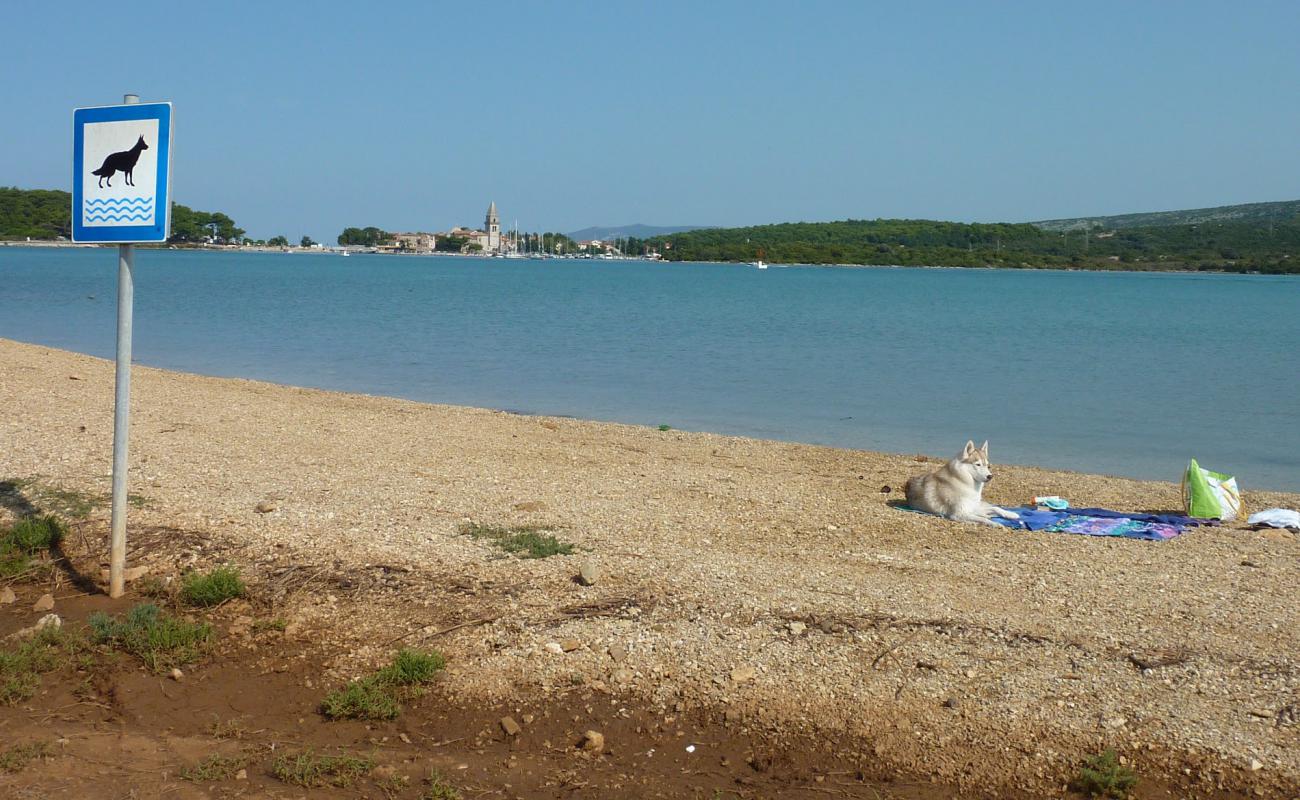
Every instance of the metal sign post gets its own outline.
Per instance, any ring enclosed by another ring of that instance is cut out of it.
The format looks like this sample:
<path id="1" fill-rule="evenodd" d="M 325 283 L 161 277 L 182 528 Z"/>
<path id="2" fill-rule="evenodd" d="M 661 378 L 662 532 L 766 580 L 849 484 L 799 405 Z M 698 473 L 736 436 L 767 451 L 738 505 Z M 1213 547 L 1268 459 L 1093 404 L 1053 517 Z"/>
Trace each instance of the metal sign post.
<path id="1" fill-rule="evenodd" d="M 169 233 L 170 203 L 171 106 L 167 103 L 140 105 L 138 95 L 127 94 L 122 106 L 81 109 L 74 111 L 74 166 L 72 224 L 74 242 L 119 242 L 118 294 L 109 588 L 110 597 L 121 597 L 125 586 L 126 528 L 130 379 L 132 344 L 134 242 L 165 242 Z"/>

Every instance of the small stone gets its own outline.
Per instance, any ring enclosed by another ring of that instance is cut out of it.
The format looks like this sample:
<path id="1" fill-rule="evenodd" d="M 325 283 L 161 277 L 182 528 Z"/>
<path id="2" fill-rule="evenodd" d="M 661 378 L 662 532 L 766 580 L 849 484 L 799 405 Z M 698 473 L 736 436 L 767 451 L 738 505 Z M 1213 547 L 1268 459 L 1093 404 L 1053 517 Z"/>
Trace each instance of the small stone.
<path id="1" fill-rule="evenodd" d="M 634 677 L 634 673 L 631 669 L 625 668 L 618 668 L 612 673 L 611 678 L 615 683 L 622 684 L 628 683 L 632 681 Z"/>
<path id="2" fill-rule="evenodd" d="M 801 636 L 806 630 L 806 623 L 799 621 L 791 621 L 788 625 L 790 633 L 795 636 Z"/>
<path id="3" fill-rule="evenodd" d="M 50 627 L 57 629 L 62 627 L 62 619 L 56 614 L 51 613 L 41 617 L 35 625 L 34 630 L 39 631 L 45 628 Z"/>
<path id="4" fill-rule="evenodd" d="M 529 713 L 522 716 L 522 720 L 524 724 L 530 724 L 534 722 L 536 718 L 534 714 Z"/>
<path id="5" fill-rule="evenodd" d="M 563 647 L 557 642 L 549 642 L 544 645 L 544 649 L 548 652 L 556 655 L 560 655 L 564 653 Z"/>
<path id="6" fill-rule="evenodd" d="M 601 578 L 601 571 L 599 566 L 592 562 L 586 562 L 581 565 L 578 577 L 578 582 L 584 586 L 592 586 Z"/>
<path id="7" fill-rule="evenodd" d="M 247 780 L 247 769 L 240 769 L 235 775 L 235 780 Z"/>
<path id="8" fill-rule="evenodd" d="M 832 524 L 828 524 L 827 526 L 826 524 L 826 530 L 829 531 L 838 531 L 838 527 L 836 525 Z"/>
<path id="9" fill-rule="evenodd" d="M 580 640 L 573 638 L 569 638 L 562 640 L 559 644 L 562 651 L 566 653 L 580 649 L 583 646 Z"/>
<path id="10" fill-rule="evenodd" d="M 410 744 L 413 742 L 408 735 L 404 733 L 399 732 L 398 736 L 403 743 Z"/>
<path id="11" fill-rule="evenodd" d="M 1249 763 L 1250 771 L 1258 771 L 1262 769 L 1264 765 L 1258 759 L 1252 758 Z"/>
<path id="12" fill-rule="evenodd" d="M 740 684 L 746 683 L 755 679 L 757 674 L 756 668 L 745 666 L 734 668 L 731 672 L 731 679 L 733 683 Z"/>
<path id="13" fill-rule="evenodd" d="M 506 716 L 501 719 L 499 723 L 503 731 L 509 736 L 517 736 L 522 730 L 521 726 L 512 717 Z"/>
<path id="14" fill-rule="evenodd" d="M 592 730 L 588 730 L 584 734 L 579 746 L 583 750 L 590 752 L 600 752 L 604 750 L 605 744 L 605 739 L 602 733 Z"/>
<path id="15" fill-rule="evenodd" d="M 728 724 L 734 724 L 739 723 L 742 719 L 742 715 L 740 711 L 735 709 L 727 709 L 724 713 L 724 721 Z"/>
<path id="16" fill-rule="evenodd" d="M 976 670 L 972 669 L 969 669 L 964 672 L 966 678 L 975 678 L 977 674 Z"/>
<path id="17" fill-rule="evenodd" d="M 627 655 L 626 649 L 621 645 L 616 644 L 611 646 L 608 651 L 609 655 L 614 662 L 620 663 L 626 659 Z"/>
<path id="18" fill-rule="evenodd" d="M 255 508 L 255 511 L 260 514 L 264 514 L 276 511 L 278 505 L 274 502 L 269 500 L 265 500 L 258 503 Z"/>
<path id="19" fill-rule="evenodd" d="M 49 611 L 53 609 L 55 605 L 55 601 L 51 594 L 47 593 L 41 596 L 32 607 L 32 611 Z"/>
<path id="20" fill-rule="evenodd" d="M 945 708 L 956 709 L 960 707 L 960 702 L 954 697 L 948 697 L 942 704 Z"/>
<path id="21" fill-rule="evenodd" d="M 178 668 L 174 668 L 170 671 L 169 675 L 173 680 L 178 681 L 182 680 L 184 676 L 183 672 Z"/>
<path id="22" fill-rule="evenodd" d="M 13 604 L 16 600 L 16 595 L 10 587 L 6 586 L 0 592 L 0 604 Z"/>

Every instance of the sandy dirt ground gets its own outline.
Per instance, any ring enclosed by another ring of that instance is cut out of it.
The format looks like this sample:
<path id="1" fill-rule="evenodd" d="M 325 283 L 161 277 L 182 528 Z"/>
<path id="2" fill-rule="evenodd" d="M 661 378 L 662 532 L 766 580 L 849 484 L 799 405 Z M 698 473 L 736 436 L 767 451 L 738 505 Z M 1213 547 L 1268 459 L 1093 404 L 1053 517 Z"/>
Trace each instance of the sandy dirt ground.
<path id="1" fill-rule="evenodd" d="M 729 741 L 758 743 L 795 765 L 852 762 L 875 778 L 912 781 L 974 795 L 1020 790 L 1032 796 L 1059 795 L 1083 758 L 1112 747 L 1163 796 L 1300 796 L 1300 632 L 1296 596 L 1300 543 L 1286 532 L 1256 532 L 1236 522 L 1158 543 L 1003 530 L 953 523 L 896 510 L 904 481 L 950 455 L 902 456 L 434 405 L 136 368 L 132 375 L 130 558 L 158 577 L 225 562 L 239 565 L 261 597 L 289 620 L 276 651 L 312 655 L 290 674 L 319 686 L 362 674 L 402 645 L 438 647 L 451 661 L 438 690 L 473 709 L 540 707 L 578 696 L 631 715 L 686 721 Z M 110 486 L 113 378 L 111 362 L 0 339 L 0 479 L 18 481 L 36 496 L 70 492 L 102 497 Z M 1120 510 L 1178 510 L 1178 485 L 999 465 L 992 442 L 996 476 L 985 497 L 1006 506 L 1046 493 Z M 471 525 L 537 525 L 576 547 L 572 555 L 520 560 L 465 532 Z M 88 571 L 103 557 L 107 514 L 102 501 L 83 524 Z M 1246 491 L 1246 508 L 1300 507 L 1298 495 Z M 583 566 L 598 573 L 589 587 L 575 579 Z M 648 723 L 625 729 L 628 739 L 648 734 Z M 251 611 L 230 623 L 247 634 Z"/>

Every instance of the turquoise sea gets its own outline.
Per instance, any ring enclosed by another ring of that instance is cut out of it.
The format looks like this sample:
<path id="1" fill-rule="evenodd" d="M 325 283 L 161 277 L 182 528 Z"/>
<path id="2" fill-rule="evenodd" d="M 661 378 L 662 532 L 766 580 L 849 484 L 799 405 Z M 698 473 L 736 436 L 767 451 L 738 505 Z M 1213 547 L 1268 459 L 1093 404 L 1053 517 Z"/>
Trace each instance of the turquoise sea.
<path id="1" fill-rule="evenodd" d="M 175 370 L 448 403 L 905 453 L 950 455 L 969 438 L 990 440 L 994 461 L 1177 481 L 1191 456 L 1207 467 L 1236 474 L 1243 488 L 1300 489 L 1300 277 L 889 268 L 776 267 L 763 271 L 740 265 L 201 252 L 141 250 L 136 254 L 135 357 L 138 363 Z M 0 336 L 110 358 L 114 357 L 117 250 L 0 247 Z"/>

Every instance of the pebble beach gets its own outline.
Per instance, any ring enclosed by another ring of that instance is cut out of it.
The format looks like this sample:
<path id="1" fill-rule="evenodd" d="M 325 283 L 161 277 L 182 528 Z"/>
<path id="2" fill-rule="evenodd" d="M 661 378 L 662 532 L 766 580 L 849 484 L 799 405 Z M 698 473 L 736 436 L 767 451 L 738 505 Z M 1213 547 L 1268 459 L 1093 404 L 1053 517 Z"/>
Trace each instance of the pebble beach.
<path id="1" fill-rule="evenodd" d="M 333 590 L 300 593 L 291 602 L 291 633 L 333 645 L 328 671 L 347 676 L 380 661 L 396 637 L 415 645 L 453 624 L 436 641 L 449 655 L 448 686 L 468 698 L 542 697 L 576 681 L 663 713 L 711 715 L 770 738 L 858 749 L 906 774 L 957 785 L 1030 787 L 1058 794 L 1079 757 L 1112 747 L 1145 774 L 1176 776 L 1197 786 L 1288 798 L 1300 787 L 1300 617 L 1295 599 L 1300 543 L 1287 531 L 1251 531 L 1240 520 L 1156 542 L 1025 532 L 953 523 L 895 509 L 907 477 L 934 469 L 952 453 L 899 455 L 438 405 L 135 367 L 132 385 L 130 538 L 137 531 L 176 533 L 135 538 L 132 560 L 160 574 L 220 560 L 237 563 L 256 585 L 271 586 L 289 568 L 352 576 Z M 0 477 L 97 495 L 110 490 L 114 368 L 111 361 L 0 339 Z M 1010 507 L 1047 494 L 1118 510 L 1179 511 L 1180 489 L 1169 483 L 1000 465 L 993 440 L 994 478 L 985 499 Z M 468 530 L 526 525 L 574 546 L 571 554 L 535 559 L 514 559 Z M 1246 490 L 1245 509 L 1300 508 L 1300 495 Z M 89 530 L 108 529 L 102 511 Z"/>

